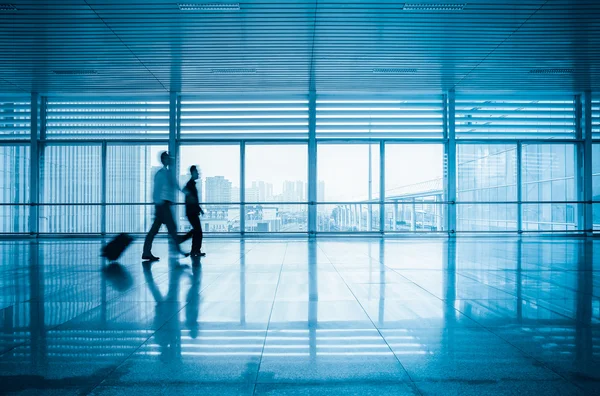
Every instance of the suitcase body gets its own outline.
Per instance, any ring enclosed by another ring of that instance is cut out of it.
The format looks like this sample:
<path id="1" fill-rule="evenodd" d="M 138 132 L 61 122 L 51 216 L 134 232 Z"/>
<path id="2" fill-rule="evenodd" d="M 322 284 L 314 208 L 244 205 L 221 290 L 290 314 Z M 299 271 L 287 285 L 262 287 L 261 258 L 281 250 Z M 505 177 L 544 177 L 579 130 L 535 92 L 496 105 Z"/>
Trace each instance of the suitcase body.
<path id="1" fill-rule="evenodd" d="M 102 251 L 102 256 L 106 258 L 111 261 L 117 260 L 126 249 L 133 241 L 133 237 L 127 234 L 123 233 L 117 236 L 104 247 Z"/>

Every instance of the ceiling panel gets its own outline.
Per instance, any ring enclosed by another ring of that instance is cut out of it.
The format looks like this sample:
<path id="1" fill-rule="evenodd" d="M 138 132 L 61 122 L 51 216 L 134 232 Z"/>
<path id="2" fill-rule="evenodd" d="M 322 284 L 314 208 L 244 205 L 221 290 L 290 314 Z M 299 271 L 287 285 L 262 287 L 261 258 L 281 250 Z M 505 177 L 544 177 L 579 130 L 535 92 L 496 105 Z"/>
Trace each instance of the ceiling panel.
<path id="1" fill-rule="evenodd" d="M 174 0 L 121 1 L 117 0 L 26 1 L 11 0 L 18 10 L 0 13 L 0 88 L 9 91 L 16 90 L 46 93 L 133 92 L 298 91 L 411 91 L 436 92 L 453 88 L 458 91 L 489 90 L 577 90 L 598 89 L 600 25 L 600 4 L 591 0 L 527 0 L 521 1 L 481 0 L 467 1 L 463 9 L 457 11 L 403 10 L 405 2 L 354 0 L 261 0 L 241 1 L 239 11 L 181 11 Z M 458 4 L 463 2 L 419 0 L 418 4 Z M 56 75 L 56 70 L 95 73 L 83 75 Z M 547 69 L 569 69 L 567 74 L 553 73 Z M 531 69 L 545 69 L 532 74 Z M 242 68 L 245 74 L 233 73 Z"/>

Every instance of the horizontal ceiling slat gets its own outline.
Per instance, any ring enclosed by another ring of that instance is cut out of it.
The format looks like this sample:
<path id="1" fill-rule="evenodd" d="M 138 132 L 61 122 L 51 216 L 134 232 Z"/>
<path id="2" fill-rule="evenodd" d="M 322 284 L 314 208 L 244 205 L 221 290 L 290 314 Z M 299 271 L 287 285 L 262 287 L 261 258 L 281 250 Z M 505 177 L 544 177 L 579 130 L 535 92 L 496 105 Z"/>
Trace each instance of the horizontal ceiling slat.
<path id="1" fill-rule="evenodd" d="M 14 91 L 52 93 L 142 92 L 159 94 L 169 91 L 190 93 L 220 90 L 224 92 L 265 91 L 308 91 L 311 84 L 317 92 L 422 91 L 517 90 L 569 92 L 600 89 L 600 3 L 593 0 L 529 0 L 508 2 L 497 0 L 472 0 L 460 11 L 402 10 L 401 2 L 388 0 L 298 0 L 294 1 L 248 0 L 240 3 L 240 10 L 229 12 L 201 11 L 186 12 L 178 9 L 177 2 L 160 0 L 66 0 L 61 2 L 14 0 L 16 12 L 0 12 L 0 82 L 3 92 Z M 257 69 L 252 75 L 216 75 L 211 69 L 238 67 Z M 415 74 L 403 76 L 372 73 L 374 68 L 415 68 Z M 534 68 L 567 68 L 573 71 L 566 75 L 529 73 Z M 88 69 L 98 73 L 85 76 L 53 74 L 53 70 Z"/>

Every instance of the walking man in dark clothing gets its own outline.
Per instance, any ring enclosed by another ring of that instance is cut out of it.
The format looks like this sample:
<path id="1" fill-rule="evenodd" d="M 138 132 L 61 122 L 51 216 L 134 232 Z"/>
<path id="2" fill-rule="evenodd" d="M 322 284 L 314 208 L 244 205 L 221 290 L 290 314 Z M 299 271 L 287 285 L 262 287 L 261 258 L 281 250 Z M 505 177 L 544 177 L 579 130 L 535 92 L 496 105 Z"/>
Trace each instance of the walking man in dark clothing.
<path id="1" fill-rule="evenodd" d="M 184 188 L 185 198 L 185 209 L 186 215 L 193 229 L 187 233 L 184 239 L 192 238 L 191 257 L 201 257 L 206 255 L 201 252 L 203 233 L 199 216 L 200 214 L 204 215 L 204 212 L 200 206 L 198 192 L 196 185 L 196 181 L 199 177 L 199 173 L 196 166 L 194 164 L 190 169 L 191 178 L 186 184 Z"/>

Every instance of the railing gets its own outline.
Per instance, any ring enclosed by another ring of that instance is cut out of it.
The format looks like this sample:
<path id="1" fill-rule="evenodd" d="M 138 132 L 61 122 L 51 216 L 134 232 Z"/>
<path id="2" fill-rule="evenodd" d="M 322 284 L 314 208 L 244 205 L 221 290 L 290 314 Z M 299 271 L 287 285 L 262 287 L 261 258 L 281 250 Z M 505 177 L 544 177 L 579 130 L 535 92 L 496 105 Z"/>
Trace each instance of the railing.
<path id="1" fill-rule="evenodd" d="M 411 199 L 380 202 L 337 201 L 333 202 L 212 202 L 201 205 L 205 213 L 201 220 L 204 232 L 208 234 L 242 234 L 287 233 L 308 234 L 308 210 L 311 205 L 316 205 L 316 233 L 455 233 L 583 232 L 582 225 L 578 223 L 578 213 L 588 204 L 592 205 L 594 217 L 594 230 L 600 229 L 600 201 L 463 201 L 457 202 Z M 29 234 L 30 216 L 33 207 L 37 207 L 39 234 L 114 234 L 122 232 L 141 234 L 148 232 L 153 220 L 154 212 L 154 203 L 43 203 L 39 204 L 19 203 L 0 203 L 0 234 Z M 186 218 L 183 203 L 175 203 L 174 214 L 181 233 L 189 230 L 190 226 Z M 447 219 L 448 208 L 454 204 L 457 209 L 457 225 L 455 230 L 448 230 Z M 519 207 L 521 211 L 521 225 L 518 216 Z M 244 222 L 240 221 L 242 210 L 244 214 Z"/>

